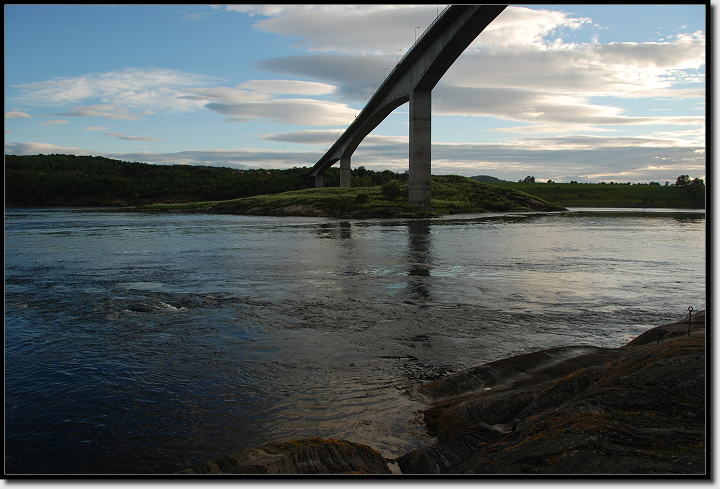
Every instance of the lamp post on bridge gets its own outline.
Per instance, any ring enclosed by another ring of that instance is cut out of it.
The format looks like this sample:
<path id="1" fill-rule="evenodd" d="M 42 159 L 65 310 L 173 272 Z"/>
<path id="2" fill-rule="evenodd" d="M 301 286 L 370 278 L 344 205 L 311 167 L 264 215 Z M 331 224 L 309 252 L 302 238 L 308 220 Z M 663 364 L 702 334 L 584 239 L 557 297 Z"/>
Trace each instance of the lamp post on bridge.
<path id="1" fill-rule="evenodd" d="M 415 28 L 415 44 L 417 40 L 417 29 L 418 29 L 421 27 L 419 26 Z"/>

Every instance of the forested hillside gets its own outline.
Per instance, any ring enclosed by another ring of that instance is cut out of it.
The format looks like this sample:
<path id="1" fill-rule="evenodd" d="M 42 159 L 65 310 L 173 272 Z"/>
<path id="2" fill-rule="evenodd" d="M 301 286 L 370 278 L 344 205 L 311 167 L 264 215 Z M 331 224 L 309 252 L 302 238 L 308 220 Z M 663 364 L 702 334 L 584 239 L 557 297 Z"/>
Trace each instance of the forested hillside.
<path id="1" fill-rule="evenodd" d="M 171 204 L 230 200 L 266 194 L 273 194 L 315 187 L 314 179 L 304 177 L 308 167 L 281 170 L 253 169 L 249 170 L 218 167 L 182 165 L 160 165 L 126 162 L 102 157 L 53 154 L 51 155 L 5 156 L 5 207 L 64 207 L 134 206 L 152 204 Z M 607 184 L 538 182 L 531 176 L 520 182 L 503 181 L 486 175 L 469 177 L 474 180 L 489 181 L 494 185 L 517 190 L 562 207 L 636 207 L 705 208 L 705 186 L 703 180 L 681 175 L 673 185 L 653 182 L 648 184 L 614 183 Z M 395 181 L 402 183 L 408 180 L 408 172 L 373 171 L 360 166 L 352 170 L 352 188 L 379 186 Z M 324 179 L 324 187 L 339 187 L 339 167 L 327 169 Z M 433 199 L 438 199 L 442 193 L 440 187 L 433 189 Z"/>
<path id="2" fill-rule="evenodd" d="M 5 155 L 5 205 L 13 207 L 66 206 L 119 206 L 155 203 L 171 203 L 226 200 L 263 194 L 269 194 L 314 187 L 314 180 L 303 176 L 308 168 L 295 168 L 284 170 L 270 170 L 260 169 L 246 170 L 216 167 L 181 165 L 159 165 L 125 162 L 102 157 L 52 154 L 23 156 Z M 353 170 L 353 186 L 379 185 L 394 179 L 402 179 L 403 175 L 388 171 L 374 172 L 361 167 Z M 339 186 L 339 168 L 330 168 L 325 175 L 325 187 Z"/>

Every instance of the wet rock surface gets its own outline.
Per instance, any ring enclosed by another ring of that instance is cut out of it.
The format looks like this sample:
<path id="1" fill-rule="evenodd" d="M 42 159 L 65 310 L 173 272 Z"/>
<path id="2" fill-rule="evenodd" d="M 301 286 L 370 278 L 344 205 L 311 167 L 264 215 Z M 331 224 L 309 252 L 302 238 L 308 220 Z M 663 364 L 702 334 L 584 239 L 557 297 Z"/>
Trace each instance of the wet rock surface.
<path id="1" fill-rule="evenodd" d="M 693 315 L 690 328 L 687 320 L 654 328 L 642 334 L 621 348 L 604 348 L 585 346 L 558 347 L 508 358 L 465 370 L 417 387 L 416 394 L 427 400 L 429 406 L 424 413 L 425 425 L 439 442 L 434 445 L 412 451 L 394 460 L 387 460 L 371 447 L 342 440 L 316 438 L 262 446 L 184 470 L 179 474 L 390 474 L 389 461 L 406 474 L 706 474 L 705 349 L 705 315 L 702 311 Z"/>
<path id="2" fill-rule="evenodd" d="M 383 456 L 375 450 L 365 445 L 334 439 L 311 438 L 307 439 L 266 445 L 244 451 L 183 470 L 178 474 L 387 474 L 391 473 Z"/>
<path id="3" fill-rule="evenodd" d="M 432 403 L 426 412 L 426 425 L 438 435 L 439 444 L 410 452 L 397 460 L 402 473 L 511 474 L 704 474 L 706 470 L 705 449 L 705 347 L 704 312 L 695 316 L 690 336 L 686 321 L 653 328 L 618 350 L 583 347 L 556 348 L 490 363 L 420 386 L 417 390 Z"/>

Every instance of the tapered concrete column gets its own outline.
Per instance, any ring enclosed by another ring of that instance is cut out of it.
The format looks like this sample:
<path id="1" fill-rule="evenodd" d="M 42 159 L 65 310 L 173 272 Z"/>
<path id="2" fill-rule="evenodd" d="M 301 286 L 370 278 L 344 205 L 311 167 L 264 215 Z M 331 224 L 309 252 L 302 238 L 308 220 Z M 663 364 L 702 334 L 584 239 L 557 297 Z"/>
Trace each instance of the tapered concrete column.
<path id="1" fill-rule="evenodd" d="M 351 157 L 341 157 L 340 162 L 340 187 L 351 188 Z"/>
<path id="2" fill-rule="evenodd" d="M 316 188 L 320 188 L 324 187 L 324 180 L 323 175 L 316 175 L 315 178 L 315 186 Z"/>
<path id="3" fill-rule="evenodd" d="M 409 205 L 429 210 L 431 206 L 431 91 L 414 91 L 410 94 L 409 105 Z"/>

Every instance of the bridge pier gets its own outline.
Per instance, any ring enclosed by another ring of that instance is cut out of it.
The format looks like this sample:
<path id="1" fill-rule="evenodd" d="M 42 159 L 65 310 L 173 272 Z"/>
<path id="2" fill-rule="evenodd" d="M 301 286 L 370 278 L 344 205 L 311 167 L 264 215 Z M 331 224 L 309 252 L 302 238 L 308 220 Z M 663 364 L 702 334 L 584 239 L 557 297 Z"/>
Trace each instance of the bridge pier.
<path id="1" fill-rule="evenodd" d="M 340 157 L 340 187 L 351 188 L 351 157 Z"/>
<path id="2" fill-rule="evenodd" d="M 431 90 L 426 91 L 413 91 L 410 96 L 409 105 L 409 204 L 415 207 L 430 210 L 431 206 Z"/>
<path id="3" fill-rule="evenodd" d="M 388 74 L 349 127 L 306 174 L 308 177 L 316 176 L 316 187 L 323 187 L 322 174 L 340 159 L 340 187 L 351 187 L 350 157 L 364 138 L 386 118 L 396 108 L 409 101 L 409 204 L 420 209 L 431 210 L 431 91 L 458 57 L 487 26 L 505 9 L 508 5 L 449 5 L 433 22 L 413 46 Z"/>

